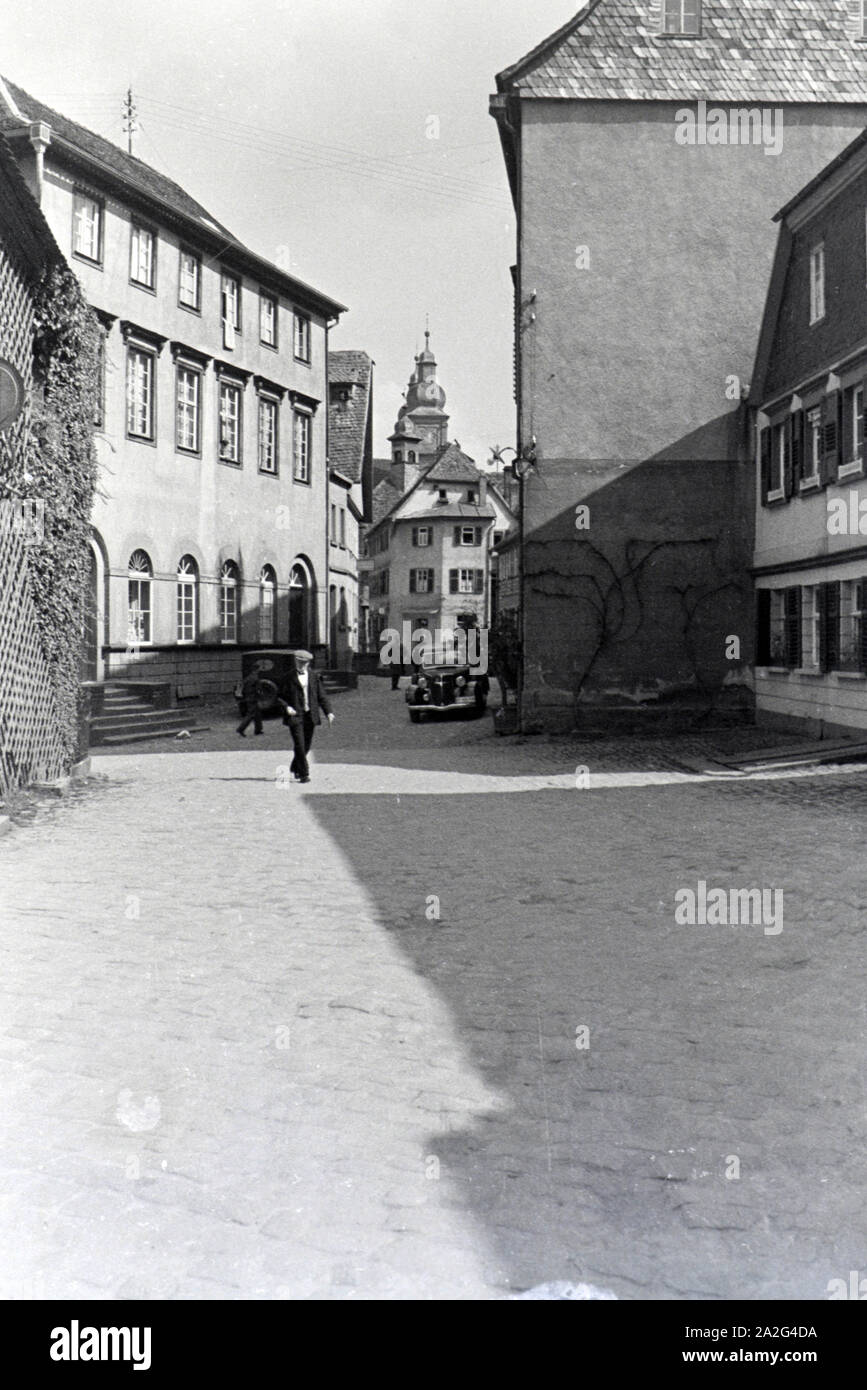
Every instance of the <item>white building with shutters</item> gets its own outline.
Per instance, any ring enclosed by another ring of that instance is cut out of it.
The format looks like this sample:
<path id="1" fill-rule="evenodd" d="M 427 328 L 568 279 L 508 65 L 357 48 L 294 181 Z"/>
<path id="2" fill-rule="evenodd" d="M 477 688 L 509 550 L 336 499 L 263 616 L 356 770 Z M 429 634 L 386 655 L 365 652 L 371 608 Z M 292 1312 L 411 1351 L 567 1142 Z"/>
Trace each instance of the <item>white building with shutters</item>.
<path id="1" fill-rule="evenodd" d="M 455 442 L 441 447 L 433 461 L 405 474 L 403 457 L 397 456 L 392 465 L 396 476 L 379 483 L 377 493 L 397 499 L 368 531 L 366 540 L 371 631 L 375 644 L 385 629 L 403 631 L 403 623 L 410 622 L 411 630 L 450 631 L 459 626 L 489 627 L 491 615 L 491 551 L 514 522 L 515 518 L 498 491 Z"/>
<path id="2" fill-rule="evenodd" d="M 753 566 L 757 611 L 755 674 L 757 717 L 760 722 L 798 728 L 812 736 L 864 733 L 867 727 L 867 459 L 865 452 L 865 409 L 867 385 L 867 131 L 789 201 L 777 216 L 780 234 L 752 383 L 756 482 L 756 533 Z"/>
<path id="3" fill-rule="evenodd" d="M 123 678 L 170 683 L 177 695 L 230 693 L 240 673 L 240 647 L 325 646 L 328 640 L 328 479 L 327 475 L 328 331 L 345 307 L 250 251 L 175 182 L 0 78 L 0 125 L 28 185 L 104 327 L 103 362 L 97 441 L 101 482 L 93 517 L 92 595 L 85 674 L 95 681 Z"/>

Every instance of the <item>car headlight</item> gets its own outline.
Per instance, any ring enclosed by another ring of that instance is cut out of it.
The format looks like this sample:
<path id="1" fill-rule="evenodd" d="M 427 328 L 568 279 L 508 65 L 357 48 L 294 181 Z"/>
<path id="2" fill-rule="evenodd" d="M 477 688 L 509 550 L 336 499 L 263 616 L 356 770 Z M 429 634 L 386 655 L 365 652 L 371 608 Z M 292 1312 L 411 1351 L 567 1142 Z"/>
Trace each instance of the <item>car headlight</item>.
<path id="1" fill-rule="evenodd" d="M 456 680 L 456 687 L 459 689 L 463 688 L 467 683 L 465 678 L 462 676 L 458 676 Z"/>
<path id="2" fill-rule="evenodd" d="M 419 676 L 416 683 L 419 688 L 423 688 L 427 686 L 427 679 L 423 676 Z"/>
<path id="3" fill-rule="evenodd" d="M 424 702 L 430 702 L 431 698 L 430 692 L 425 692 L 423 696 Z"/>

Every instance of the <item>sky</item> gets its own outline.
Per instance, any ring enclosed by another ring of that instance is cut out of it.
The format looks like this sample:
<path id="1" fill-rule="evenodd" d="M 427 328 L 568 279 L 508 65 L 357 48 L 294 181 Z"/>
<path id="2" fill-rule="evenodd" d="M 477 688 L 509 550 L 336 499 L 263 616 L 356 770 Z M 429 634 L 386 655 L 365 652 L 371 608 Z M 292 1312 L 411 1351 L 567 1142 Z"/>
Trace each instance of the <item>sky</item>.
<path id="1" fill-rule="evenodd" d="M 349 307 L 331 336 L 332 347 L 366 350 L 376 362 L 374 453 L 390 457 L 388 441 L 424 332 L 426 314 L 450 417 L 449 436 L 482 465 L 495 445 L 513 444 L 511 266 L 515 258 L 515 221 L 496 126 L 487 110 L 496 72 L 516 61 L 579 11 L 580 0 L 327 0 L 150 0 L 146 6 L 111 0 L 4 0 L 0 10 L 0 73 L 46 103 L 124 147 L 123 100 L 130 86 L 137 111 L 134 153 L 181 184 L 248 246 Z"/>

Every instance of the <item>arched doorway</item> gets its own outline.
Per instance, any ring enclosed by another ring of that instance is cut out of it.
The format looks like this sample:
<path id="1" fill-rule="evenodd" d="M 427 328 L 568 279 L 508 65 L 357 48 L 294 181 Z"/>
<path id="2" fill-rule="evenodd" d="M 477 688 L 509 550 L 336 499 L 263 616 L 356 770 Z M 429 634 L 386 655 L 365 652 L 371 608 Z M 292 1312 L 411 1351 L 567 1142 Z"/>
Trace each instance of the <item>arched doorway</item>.
<path id="1" fill-rule="evenodd" d="M 291 569 L 289 581 L 289 619 L 288 642 L 290 647 L 310 648 L 312 639 L 311 614 L 311 586 L 310 577 L 305 565 L 301 562 L 296 562 Z"/>

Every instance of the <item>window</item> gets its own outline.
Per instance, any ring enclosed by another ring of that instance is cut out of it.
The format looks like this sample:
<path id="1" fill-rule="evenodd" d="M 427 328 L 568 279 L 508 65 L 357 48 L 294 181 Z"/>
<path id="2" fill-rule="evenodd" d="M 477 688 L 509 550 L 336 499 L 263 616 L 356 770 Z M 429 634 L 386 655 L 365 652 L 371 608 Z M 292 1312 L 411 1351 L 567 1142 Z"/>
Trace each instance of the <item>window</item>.
<path id="1" fill-rule="evenodd" d="M 154 440 L 154 386 L 155 358 L 153 354 L 137 347 L 129 347 L 127 361 L 127 433 L 130 437 L 150 440 Z"/>
<path id="2" fill-rule="evenodd" d="M 428 526 L 418 526 L 412 528 L 412 545 L 416 547 L 429 547 L 431 544 L 431 528 Z"/>
<path id="3" fill-rule="evenodd" d="M 73 202 L 73 253 L 94 262 L 100 262 L 102 254 L 102 203 L 90 195 L 75 192 Z"/>
<path id="4" fill-rule="evenodd" d="M 187 644 L 195 642 L 197 633 L 197 597 L 198 567 L 193 557 L 185 554 L 178 563 L 176 589 L 176 634 L 178 644 Z"/>
<path id="5" fill-rule="evenodd" d="M 309 317 L 296 312 L 294 320 L 294 354 L 296 359 L 309 363 L 311 359 L 311 338 L 310 331 L 311 323 Z"/>
<path id="6" fill-rule="evenodd" d="M 224 643 L 233 643 L 237 641 L 238 605 L 237 599 L 239 575 L 238 566 L 232 561 L 227 561 L 221 566 L 220 583 L 220 641 Z"/>
<path id="7" fill-rule="evenodd" d="M 277 448 L 278 402 L 268 397 L 260 397 L 258 409 L 258 466 L 260 471 L 271 474 L 277 474 Z"/>
<path id="8" fill-rule="evenodd" d="M 335 503 L 330 504 L 330 544 L 337 546 L 337 508 Z"/>
<path id="9" fill-rule="evenodd" d="M 128 628 L 127 641 L 129 646 L 135 646 L 151 643 L 151 587 L 152 567 L 149 557 L 144 551 L 136 550 L 130 556 L 128 567 Z"/>
<path id="10" fill-rule="evenodd" d="M 862 615 L 859 598 L 859 582 L 855 580 L 840 581 L 838 657 L 836 670 L 858 672 L 861 668 L 861 641 Z"/>
<path id="11" fill-rule="evenodd" d="M 772 501 L 785 497 L 784 485 L 786 476 L 787 446 L 787 426 L 785 421 L 763 431 L 761 441 L 763 501 Z"/>
<path id="12" fill-rule="evenodd" d="M 339 543 L 342 548 L 346 548 L 346 508 L 341 508 L 339 512 Z"/>
<path id="13" fill-rule="evenodd" d="M 409 450 L 407 456 L 407 461 L 414 464 L 417 460 L 417 453 L 413 450 Z"/>
<path id="14" fill-rule="evenodd" d="M 478 495 L 476 489 L 468 489 L 467 494 L 467 502 L 474 505 L 477 504 L 477 499 Z"/>
<path id="15" fill-rule="evenodd" d="M 296 481 L 310 483 L 310 448 L 311 418 L 308 414 L 296 411 L 294 426 L 295 433 L 294 444 L 294 476 Z"/>
<path id="16" fill-rule="evenodd" d="M 181 249 L 179 267 L 179 305 L 196 311 L 200 310 L 201 264 L 201 259 L 193 252 Z"/>
<path id="17" fill-rule="evenodd" d="M 433 592 L 434 586 L 434 570 L 426 568 L 410 569 L 410 580 L 409 589 L 410 593 L 418 593 L 420 594 Z"/>
<path id="18" fill-rule="evenodd" d="M 863 441 L 864 437 L 863 420 L 864 399 L 863 386 L 859 384 L 845 389 L 843 403 L 843 455 L 838 472 L 838 478 L 861 470 L 863 459 Z"/>
<path id="19" fill-rule="evenodd" d="M 769 665 L 781 667 L 785 664 L 785 602 L 783 590 L 772 590 L 770 597 L 770 628 Z"/>
<path id="20" fill-rule="evenodd" d="M 484 571 L 480 569 L 462 569 L 450 569 L 450 592 L 466 594 L 471 593 L 482 593 L 484 589 Z"/>
<path id="21" fill-rule="evenodd" d="M 240 283 L 236 277 L 223 273 L 221 284 L 223 335 L 225 348 L 230 349 L 234 347 L 235 335 L 240 333 L 241 329 L 240 310 Z"/>
<path id="22" fill-rule="evenodd" d="M 153 231 L 133 223 L 131 230 L 130 257 L 130 278 L 133 283 L 152 290 L 155 288 L 155 237 Z"/>
<path id="23" fill-rule="evenodd" d="M 810 281 L 810 323 L 814 324 L 825 317 L 825 252 L 824 243 L 819 243 L 811 250 L 809 267 Z"/>
<path id="24" fill-rule="evenodd" d="M 664 15 L 663 32 L 667 34 L 698 35 L 701 31 L 701 0 L 664 0 Z"/>
<path id="25" fill-rule="evenodd" d="M 807 411 L 806 420 L 806 433 L 803 466 L 801 481 L 802 486 L 818 482 L 820 475 L 820 464 L 822 449 L 822 414 L 821 407 L 816 407 Z"/>
<path id="26" fill-rule="evenodd" d="M 481 545 L 481 527 L 473 526 L 459 526 L 454 528 L 454 544 L 457 546 L 471 546 L 473 547 Z"/>
<path id="27" fill-rule="evenodd" d="M 176 447 L 180 450 L 199 453 L 200 447 L 201 374 L 198 370 L 178 365 L 176 377 Z"/>
<path id="28" fill-rule="evenodd" d="M 443 488 L 438 489 L 437 505 L 446 504 L 448 501 L 447 489 Z"/>
<path id="29" fill-rule="evenodd" d="M 387 595 L 389 592 L 389 568 L 384 568 L 375 572 L 371 577 L 371 593 L 375 595 Z"/>
<path id="30" fill-rule="evenodd" d="M 273 348 L 277 348 L 277 302 L 275 298 L 263 292 L 260 296 L 260 341 L 264 344 Z"/>
<path id="31" fill-rule="evenodd" d="M 219 391 L 220 460 L 237 465 L 241 464 L 241 413 L 242 391 L 240 386 L 231 382 L 221 381 Z"/>
<path id="32" fill-rule="evenodd" d="M 271 566 L 267 565 L 262 568 L 260 575 L 259 598 L 259 644 L 273 644 L 275 637 L 275 614 L 276 574 Z"/>
<path id="33" fill-rule="evenodd" d="M 813 585 L 803 587 L 802 592 L 801 619 L 801 667 L 807 670 L 818 670 L 820 666 L 820 633 L 819 590 L 818 586 Z"/>

